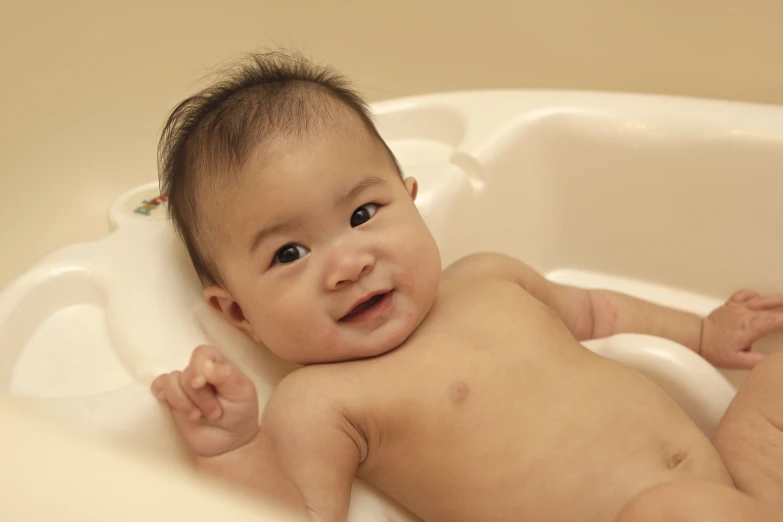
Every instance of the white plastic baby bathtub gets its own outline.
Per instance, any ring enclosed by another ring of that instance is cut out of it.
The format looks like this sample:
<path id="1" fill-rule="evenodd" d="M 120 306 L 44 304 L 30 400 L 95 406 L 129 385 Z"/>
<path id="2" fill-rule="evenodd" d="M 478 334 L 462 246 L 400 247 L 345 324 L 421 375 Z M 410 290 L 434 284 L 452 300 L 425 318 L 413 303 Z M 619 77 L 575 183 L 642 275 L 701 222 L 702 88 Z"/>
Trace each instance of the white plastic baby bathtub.
<path id="1" fill-rule="evenodd" d="M 420 180 L 419 208 L 437 238 L 445 265 L 470 252 L 490 250 L 517 256 L 558 282 L 615 289 L 705 315 L 734 290 L 747 286 L 768 292 L 783 292 L 780 196 L 783 192 L 783 108 L 671 98 L 591 93 L 494 91 L 441 94 L 396 100 L 374 105 L 379 127 L 406 172 Z M 0 516 L 3 520 L 211 520 L 219 518 L 283 520 L 279 514 L 244 502 L 187 470 L 172 425 L 147 390 L 153 376 L 184 365 L 193 347 L 206 341 L 222 347 L 254 377 L 263 404 L 278 380 L 292 369 L 232 330 L 201 301 L 200 288 L 181 245 L 173 238 L 166 221 L 166 206 L 152 182 L 120 197 L 108 212 L 112 233 L 101 241 L 64 248 L 33 266 L 0 295 L 0 393 L 5 399 L 0 443 L 3 465 Z M 586 343 L 589 348 L 641 370 L 671 394 L 707 434 L 711 433 L 744 374 L 718 371 L 684 347 L 659 339 L 634 334 Z M 411 520 L 410 516 L 382 496 L 357 482 L 350 515 L 352 521 Z M 757 349 L 774 350 L 772 339 Z"/>

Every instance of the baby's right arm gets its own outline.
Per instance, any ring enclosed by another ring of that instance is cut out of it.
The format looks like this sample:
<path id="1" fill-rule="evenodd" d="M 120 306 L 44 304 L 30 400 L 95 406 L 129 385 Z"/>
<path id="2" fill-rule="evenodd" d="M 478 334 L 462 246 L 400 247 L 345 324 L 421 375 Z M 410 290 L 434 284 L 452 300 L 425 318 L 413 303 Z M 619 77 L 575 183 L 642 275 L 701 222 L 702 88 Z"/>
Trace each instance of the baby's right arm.
<path id="1" fill-rule="evenodd" d="M 315 522 L 342 522 L 347 515 L 353 478 L 360 461 L 362 438 L 346 430 L 346 423 L 339 411 L 304 379 L 291 375 L 280 384 L 266 408 L 262 426 L 258 426 L 258 406 L 253 383 L 215 348 L 201 347 L 195 350 L 187 369 L 161 376 L 152 385 L 153 394 L 170 407 L 180 434 L 193 451 L 199 467 L 212 475 L 247 489 L 261 496 L 281 502 Z"/>

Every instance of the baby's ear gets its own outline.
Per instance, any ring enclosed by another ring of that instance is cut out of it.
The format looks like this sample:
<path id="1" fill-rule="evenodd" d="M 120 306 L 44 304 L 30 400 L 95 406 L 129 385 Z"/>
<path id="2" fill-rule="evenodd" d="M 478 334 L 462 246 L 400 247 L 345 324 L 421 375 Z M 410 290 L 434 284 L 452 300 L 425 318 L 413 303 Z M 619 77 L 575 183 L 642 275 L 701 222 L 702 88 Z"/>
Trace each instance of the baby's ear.
<path id="1" fill-rule="evenodd" d="M 409 177 L 404 180 L 404 184 L 406 188 L 412 199 L 415 201 L 417 195 L 418 189 L 418 184 L 415 178 Z"/>
<path id="2" fill-rule="evenodd" d="M 232 295 L 225 289 L 217 285 L 208 286 L 204 291 L 204 296 L 208 304 L 213 308 L 224 315 L 232 325 L 248 334 L 255 339 L 253 328 L 247 320 L 239 304 L 234 300 Z"/>

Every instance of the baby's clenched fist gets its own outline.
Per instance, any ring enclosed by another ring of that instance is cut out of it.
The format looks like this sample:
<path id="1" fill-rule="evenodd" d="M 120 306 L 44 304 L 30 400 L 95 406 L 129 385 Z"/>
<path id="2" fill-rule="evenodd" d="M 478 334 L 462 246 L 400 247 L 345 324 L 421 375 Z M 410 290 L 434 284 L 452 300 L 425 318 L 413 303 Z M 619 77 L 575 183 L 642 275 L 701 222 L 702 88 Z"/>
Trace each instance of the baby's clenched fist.
<path id="1" fill-rule="evenodd" d="M 151 386 L 152 393 L 170 408 L 180 434 L 196 455 L 204 457 L 216 456 L 233 450 L 250 442 L 257 433 L 259 413 L 255 387 L 249 378 L 217 349 L 209 346 L 200 346 L 194 350 L 188 365 L 183 371 L 176 371 L 157 377 Z"/>

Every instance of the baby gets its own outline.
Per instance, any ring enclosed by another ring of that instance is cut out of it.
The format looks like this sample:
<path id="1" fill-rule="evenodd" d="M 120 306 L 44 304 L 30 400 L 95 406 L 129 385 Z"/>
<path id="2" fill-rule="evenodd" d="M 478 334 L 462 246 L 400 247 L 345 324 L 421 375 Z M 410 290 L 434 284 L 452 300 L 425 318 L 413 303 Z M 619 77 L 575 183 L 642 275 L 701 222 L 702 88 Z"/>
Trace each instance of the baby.
<path id="1" fill-rule="evenodd" d="M 635 371 L 583 348 L 579 341 L 630 331 L 678 341 L 721 367 L 752 368 L 766 357 L 749 349 L 756 339 L 783 328 L 782 298 L 742 290 L 704 319 L 617 293 L 555 285 L 518 260 L 495 254 L 474 254 L 443 270 L 436 242 L 416 209 L 417 180 L 404 177 L 393 155 L 376 130 L 365 105 L 337 74 L 291 55 L 260 53 L 225 79 L 181 103 L 167 121 L 161 141 L 161 173 L 173 223 L 186 244 L 210 305 L 246 334 L 282 358 L 302 365 L 279 384 L 260 418 L 253 383 L 215 347 L 197 347 L 186 369 L 161 376 L 151 385 L 154 395 L 169 407 L 201 470 L 287 504 L 306 520 L 336 522 L 346 519 L 354 476 L 374 485 L 427 522 L 509 521 L 783 520 L 783 356 L 771 357 L 759 364 L 739 393 L 711 443 L 666 393 Z"/>

